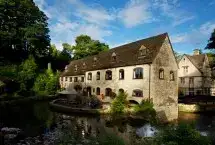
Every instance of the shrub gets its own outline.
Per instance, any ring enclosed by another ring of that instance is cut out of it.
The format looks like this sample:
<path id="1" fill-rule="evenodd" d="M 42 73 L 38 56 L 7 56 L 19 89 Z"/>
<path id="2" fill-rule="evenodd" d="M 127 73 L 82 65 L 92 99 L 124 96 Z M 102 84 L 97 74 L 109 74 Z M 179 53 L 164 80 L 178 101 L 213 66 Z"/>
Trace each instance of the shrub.
<path id="1" fill-rule="evenodd" d="M 45 73 L 39 74 L 35 81 L 33 89 L 36 94 L 41 95 L 52 95 L 56 93 L 59 89 L 59 73 L 53 73 L 51 69 L 47 69 Z"/>
<path id="2" fill-rule="evenodd" d="M 163 130 L 159 132 L 155 138 L 155 143 L 159 145 L 161 144 L 174 145 L 178 145 L 180 142 L 180 145 L 194 145 L 192 144 L 199 145 L 210 145 L 211 143 L 208 137 L 203 136 L 192 126 L 188 124 L 182 123 L 181 123 L 177 126 L 170 126 Z"/>
<path id="3" fill-rule="evenodd" d="M 34 83 L 35 78 L 36 76 L 37 64 L 35 63 L 35 59 L 31 56 L 29 56 L 29 58 L 23 62 L 22 63 L 19 67 L 18 74 L 17 78 L 19 83 L 20 83 L 20 88 L 19 92 L 24 95 L 27 92 L 31 89 Z"/>
<path id="4" fill-rule="evenodd" d="M 97 142 L 98 142 L 99 145 L 125 145 L 125 143 L 123 139 L 118 136 L 114 134 L 105 134 L 105 136 L 101 136 L 99 137 Z"/>
<path id="5" fill-rule="evenodd" d="M 155 117 L 156 116 L 156 112 L 154 108 L 153 109 L 153 104 L 151 100 L 147 99 L 148 100 L 141 100 L 143 101 L 139 104 L 134 106 L 134 111 L 136 114 L 140 114 L 148 116 Z"/>
<path id="6" fill-rule="evenodd" d="M 127 93 L 121 92 L 120 91 L 113 101 L 111 105 L 111 113 L 118 114 L 124 113 L 125 109 L 126 108 L 128 103 L 127 98 Z"/>

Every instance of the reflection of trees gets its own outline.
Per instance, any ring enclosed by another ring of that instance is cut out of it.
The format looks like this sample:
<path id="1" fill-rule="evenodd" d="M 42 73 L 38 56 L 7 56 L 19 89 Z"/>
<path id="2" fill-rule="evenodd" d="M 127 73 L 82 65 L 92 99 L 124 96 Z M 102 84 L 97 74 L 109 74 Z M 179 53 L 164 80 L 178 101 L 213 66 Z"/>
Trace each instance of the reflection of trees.
<path id="1" fill-rule="evenodd" d="M 39 120 L 39 121 L 44 122 L 45 127 L 50 128 L 50 127 L 52 124 L 54 119 L 53 116 L 53 111 L 52 113 L 49 109 L 49 107 L 47 103 L 43 103 L 39 104 L 34 104 L 33 108 L 35 117 Z"/>

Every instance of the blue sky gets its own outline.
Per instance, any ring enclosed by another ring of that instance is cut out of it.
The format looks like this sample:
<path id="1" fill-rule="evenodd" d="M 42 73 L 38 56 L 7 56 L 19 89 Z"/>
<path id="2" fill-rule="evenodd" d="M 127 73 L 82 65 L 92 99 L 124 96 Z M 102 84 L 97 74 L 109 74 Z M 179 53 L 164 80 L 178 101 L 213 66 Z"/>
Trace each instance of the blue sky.
<path id="1" fill-rule="evenodd" d="M 215 0 L 34 0 L 41 10 L 43 10 L 49 18 L 49 24 L 51 40 L 51 43 L 56 45 L 58 49 L 62 49 L 61 44 L 65 42 L 74 45 L 75 37 L 81 34 L 85 34 L 90 36 L 94 39 L 107 43 L 111 48 L 117 46 L 134 41 L 162 33 L 168 32 L 174 49 L 180 53 L 192 53 L 193 49 L 197 48 L 204 49 L 213 29 L 215 29 L 215 18 L 214 16 Z"/>

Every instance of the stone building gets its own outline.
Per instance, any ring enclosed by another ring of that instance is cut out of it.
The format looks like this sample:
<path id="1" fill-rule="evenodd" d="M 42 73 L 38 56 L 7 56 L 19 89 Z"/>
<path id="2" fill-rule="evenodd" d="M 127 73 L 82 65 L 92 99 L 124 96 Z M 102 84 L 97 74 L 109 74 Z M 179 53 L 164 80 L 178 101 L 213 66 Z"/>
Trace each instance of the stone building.
<path id="1" fill-rule="evenodd" d="M 168 120 L 178 119 L 178 91 L 177 74 L 178 66 L 175 58 L 170 40 L 167 33 L 158 35 L 113 48 L 106 52 L 101 52 L 97 55 L 91 56 L 81 59 L 72 61 L 65 69 L 61 76 L 60 81 L 61 87 L 68 89 L 74 89 L 86 95 L 92 95 L 103 96 L 106 98 L 112 97 L 120 91 L 127 92 L 129 101 L 139 103 L 144 99 L 151 99 L 157 112 L 163 117 L 167 117 Z"/>
<path id="2" fill-rule="evenodd" d="M 193 55 L 189 55 L 185 54 L 181 59 L 178 64 L 179 68 L 178 72 L 179 82 L 179 95 L 215 95 L 213 82 L 214 84 L 212 77 L 212 70 L 210 66 L 210 58 L 205 54 L 201 54 L 200 51 L 201 50 L 195 49 L 193 53 Z"/>

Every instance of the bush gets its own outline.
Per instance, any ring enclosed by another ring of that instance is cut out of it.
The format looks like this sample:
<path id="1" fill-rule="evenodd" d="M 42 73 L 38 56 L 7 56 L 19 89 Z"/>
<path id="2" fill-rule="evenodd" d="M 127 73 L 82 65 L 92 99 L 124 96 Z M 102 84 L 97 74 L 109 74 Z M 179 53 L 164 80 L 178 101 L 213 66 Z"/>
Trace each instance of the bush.
<path id="1" fill-rule="evenodd" d="M 37 65 L 35 62 L 35 59 L 31 56 L 29 56 L 29 58 L 23 62 L 22 63 L 19 67 L 18 74 L 17 78 L 19 83 L 20 83 L 20 88 L 19 92 L 23 95 L 31 89 L 34 84 L 34 81 L 37 74 L 36 75 Z"/>
<path id="2" fill-rule="evenodd" d="M 203 136 L 192 126 L 188 124 L 182 123 L 177 126 L 170 126 L 163 130 L 159 132 L 157 136 L 155 136 L 155 143 L 158 145 L 162 144 L 171 145 L 178 145 L 180 142 L 180 145 L 194 145 L 192 144 L 199 145 L 210 145 L 211 143 L 208 137 Z"/>
<path id="3" fill-rule="evenodd" d="M 143 101 L 139 104 L 134 106 L 134 111 L 136 114 L 140 114 L 153 117 L 154 119 L 156 115 L 156 112 L 154 108 L 152 107 L 154 106 L 151 100 L 147 99 L 148 100 L 141 100 Z"/>
<path id="4" fill-rule="evenodd" d="M 52 73 L 54 72 L 50 69 L 47 69 L 45 73 L 39 74 L 34 84 L 33 90 L 36 94 L 44 96 L 42 95 L 52 95 L 56 93 L 59 89 L 59 73 Z"/>
<path id="5" fill-rule="evenodd" d="M 120 91 L 113 101 L 111 105 L 111 113 L 116 114 L 120 114 L 125 112 L 125 108 L 126 108 L 128 103 L 127 98 L 127 93 L 121 92 Z"/>

